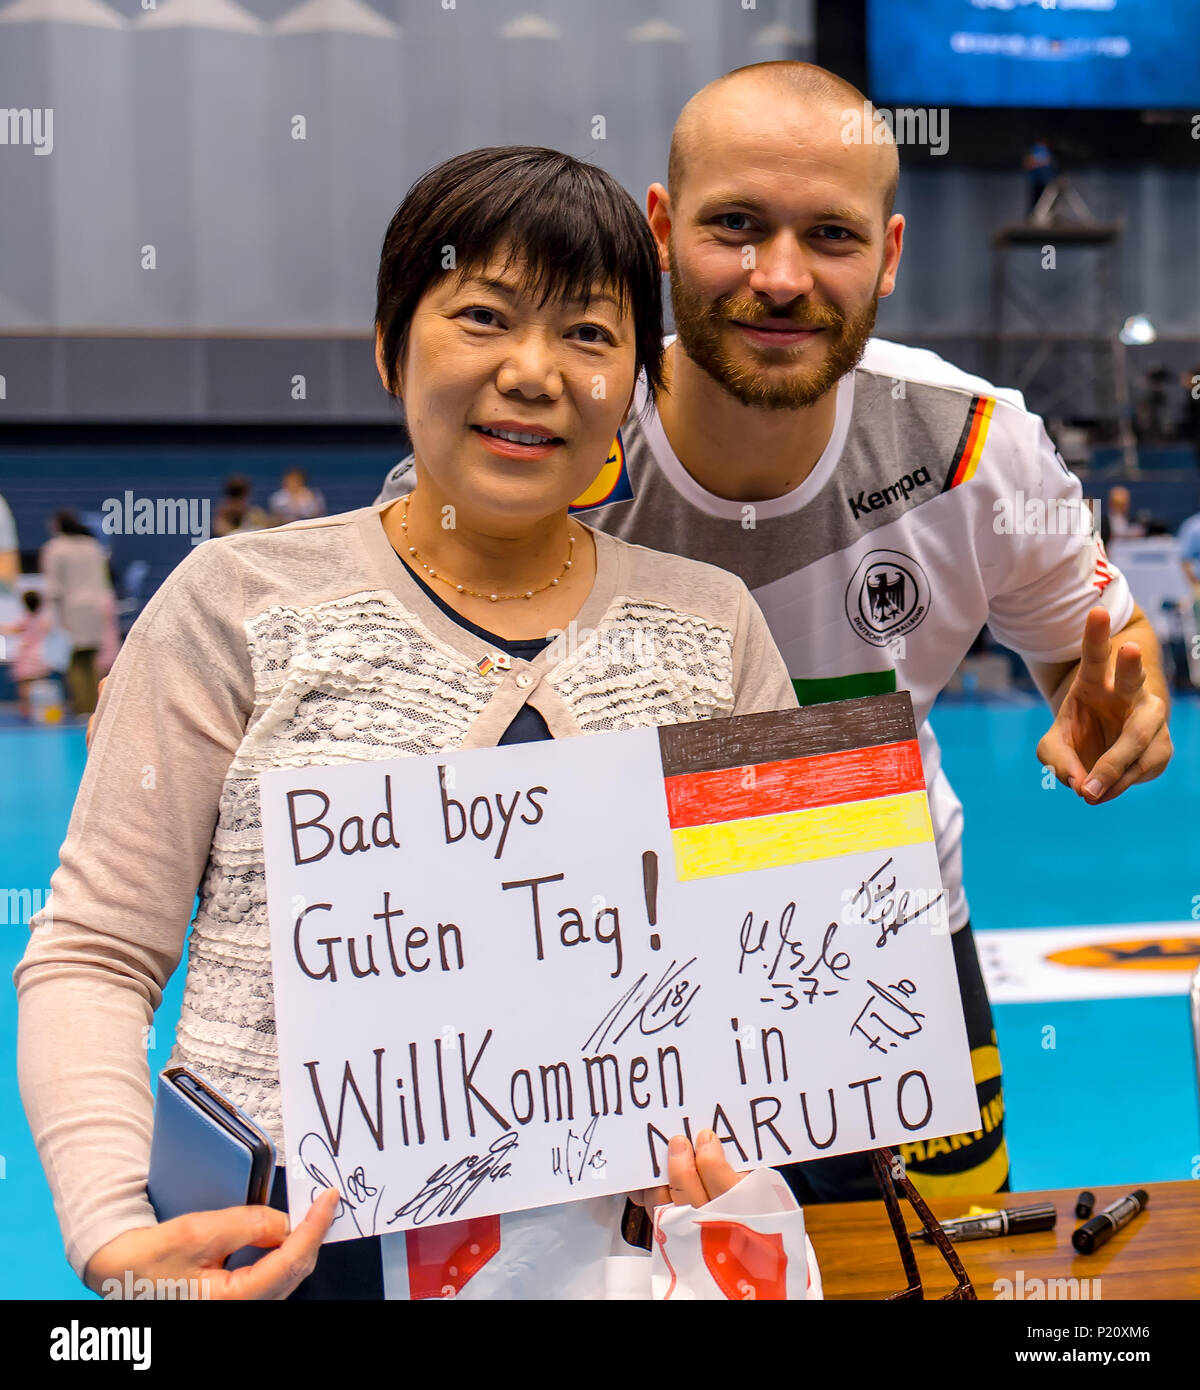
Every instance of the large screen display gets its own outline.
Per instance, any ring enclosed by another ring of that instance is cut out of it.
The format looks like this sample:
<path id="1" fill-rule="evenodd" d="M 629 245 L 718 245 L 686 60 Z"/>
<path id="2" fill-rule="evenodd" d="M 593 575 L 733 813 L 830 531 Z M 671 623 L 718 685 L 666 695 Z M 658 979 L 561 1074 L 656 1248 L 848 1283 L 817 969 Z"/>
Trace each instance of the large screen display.
<path id="1" fill-rule="evenodd" d="M 867 42 L 870 91 L 877 104 L 894 105 L 1200 109 L 1200 0 L 867 0 Z"/>

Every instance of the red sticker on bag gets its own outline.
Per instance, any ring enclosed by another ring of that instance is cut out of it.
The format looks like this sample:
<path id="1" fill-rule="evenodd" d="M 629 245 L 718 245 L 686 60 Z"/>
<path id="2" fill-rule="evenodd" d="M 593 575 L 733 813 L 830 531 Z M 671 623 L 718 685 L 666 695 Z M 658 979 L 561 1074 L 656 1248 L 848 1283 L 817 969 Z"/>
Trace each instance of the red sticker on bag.
<path id="1" fill-rule="evenodd" d="M 410 1296 L 413 1300 L 455 1297 L 466 1284 L 501 1248 L 500 1215 L 494 1215 L 405 1232 Z"/>
<path id="2" fill-rule="evenodd" d="M 782 1234 L 757 1232 L 739 1223 L 707 1221 L 700 1225 L 701 1251 L 705 1265 L 726 1298 L 733 1300 L 787 1300 L 787 1260 Z"/>

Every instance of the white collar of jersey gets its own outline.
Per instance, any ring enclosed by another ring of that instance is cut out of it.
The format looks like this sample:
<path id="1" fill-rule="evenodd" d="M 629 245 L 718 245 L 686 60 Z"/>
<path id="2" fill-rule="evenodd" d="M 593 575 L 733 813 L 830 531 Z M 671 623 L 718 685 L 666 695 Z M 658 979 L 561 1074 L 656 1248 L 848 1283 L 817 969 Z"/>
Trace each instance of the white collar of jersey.
<path id="1" fill-rule="evenodd" d="M 854 396 L 855 371 L 849 371 L 838 381 L 835 423 L 827 445 L 811 472 L 795 489 L 778 497 L 754 502 L 756 520 L 767 520 L 792 513 L 807 505 L 821 490 L 832 474 L 841 456 L 849 430 Z M 658 412 L 654 410 L 642 417 L 642 427 L 651 452 L 662 473 L 681 495 L 698 510 L 719 518 L 741 520 L 748 502 L 720 497 L 701 486 L 687 471 L 677 457 L 667 439 Z M 640 413 L 646 402 L 644 376 L 639 376 L 634 409 Z M 664 338 L 664 346 L 669 346 L 675 335 Z"/>

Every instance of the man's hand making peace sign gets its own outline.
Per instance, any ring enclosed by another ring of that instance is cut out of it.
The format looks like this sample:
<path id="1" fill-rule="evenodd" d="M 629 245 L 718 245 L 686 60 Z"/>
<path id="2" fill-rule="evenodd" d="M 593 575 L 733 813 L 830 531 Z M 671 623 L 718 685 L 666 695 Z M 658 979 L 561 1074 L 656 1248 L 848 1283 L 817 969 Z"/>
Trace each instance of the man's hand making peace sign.
<path id="1" fill-rule="evenodd" d="M 1157 659 L 1158 645 L 1146 616 L 1137 607 L 1128 625 L 1120 633 L 1115 655 L 1107 610 L 1097 607 L 1088 612 L 1079 662 L 1030 666 L 1036 680 L 1055 712 L 1055 720 L 1037 746 L 1037 757 L 1084 800 L 1095 805 L 1113 799 L 1135 783 L 1154 779 L 1164 771 L 1174 751 L 1167 727 L 1168 703 L 1166 687 Z"/>

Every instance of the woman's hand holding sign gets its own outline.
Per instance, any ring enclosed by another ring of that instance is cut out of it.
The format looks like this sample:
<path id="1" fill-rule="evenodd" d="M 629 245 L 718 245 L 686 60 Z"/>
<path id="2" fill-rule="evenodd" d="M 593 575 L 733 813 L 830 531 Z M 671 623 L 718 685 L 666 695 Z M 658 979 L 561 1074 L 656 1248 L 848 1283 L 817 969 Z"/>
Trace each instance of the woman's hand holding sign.
<path id="1" fill-rule="evenodd" d="M 672 1204 L 699 1207 L 730 1190 L 747 1174 L 735 1172 L 725 1157 L 723 1146 L 711 1130 L 702 1130 L 696 1135 L 696 1148 L 682 1135 L 673 1136 L 668 1147 L 668 1185 L 651 1188 L 628 1194 L 634 1204 L 651 1211 L 657 1206 Z"/>
<path id="2" fill-rule="evenodd" d="M 260 1204 L 187 1214 L 155 1225 L 131 1229 L 105 1244 L 89 1261 L 84 1275 L 87 1286 L 104 1297 L 121 1296 L 128 1279 L 154 1281 L 155 1297 L 175 1296 L 160 1291 L 160 1282 L 177 1289 L 180 1280 L 195 1280 L 202 1297 L 218 1300 L 285 1300 L 315 1268 L 318 1251 L 339 1206 L 340 1195 L 335 1188 L 327 1188 L 316 1198 L 303 1220 L 291 1229 L 287 1213 Z M 227 1270 L 223 1266 L 230 1255 L 245 1246 L 273 1247 L 253 1265 Z"/>

